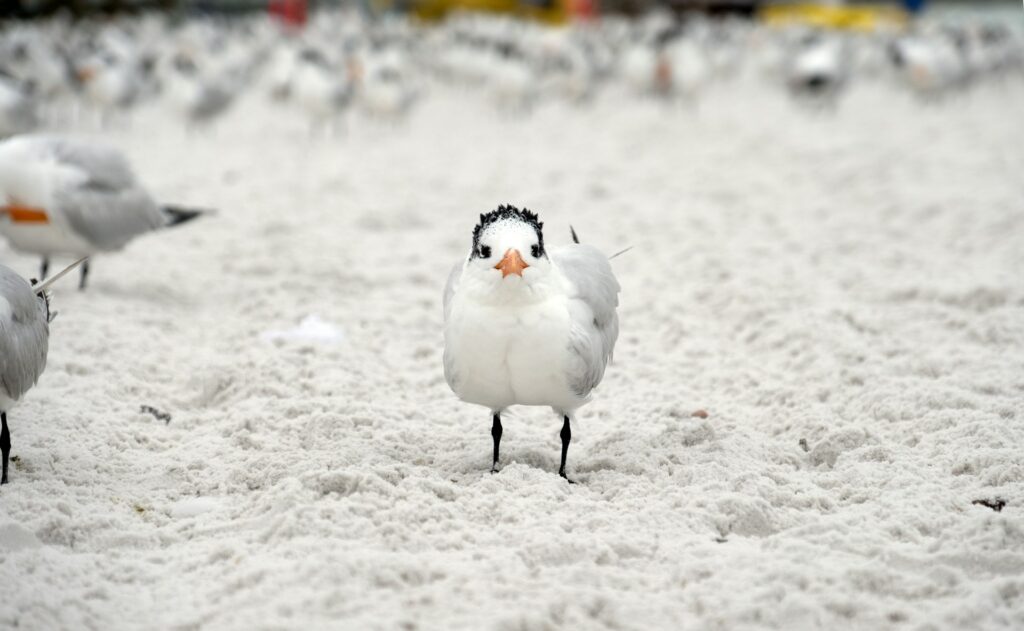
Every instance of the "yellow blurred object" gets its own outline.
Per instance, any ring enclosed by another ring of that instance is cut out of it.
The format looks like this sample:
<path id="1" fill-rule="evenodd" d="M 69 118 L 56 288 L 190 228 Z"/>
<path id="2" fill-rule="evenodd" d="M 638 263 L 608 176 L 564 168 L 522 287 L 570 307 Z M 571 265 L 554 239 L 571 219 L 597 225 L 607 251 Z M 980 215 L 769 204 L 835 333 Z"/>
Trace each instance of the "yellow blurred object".
<path id="1" fill-rule="evenodd" d="M 786 4 L 765 6 L 761 9 L 760 16 L 766 23 L 776 25 L 795 24 L 805 24 L 818 27 L 866 31 L 874 31 L 884 27 L 902 27 L 907 23 L 908 15 L 904 10 L 892 6 L 876 5 L 841 6 L 813 4 Z"/>
<path id="2" fill-rule="evenodd" d="M 551 24 L 561 24 L 567 21 L 569 13 L 568 8 L 569 0 L 551 0 L 549 6 L 542 6 L 536 1 L 532 2 L 521 0 L 413 0 L 412 5 L 414 14 L 421 19 L 429 21 L 438 20 L 453 12 L 459 11 L 504 13 Z"/>

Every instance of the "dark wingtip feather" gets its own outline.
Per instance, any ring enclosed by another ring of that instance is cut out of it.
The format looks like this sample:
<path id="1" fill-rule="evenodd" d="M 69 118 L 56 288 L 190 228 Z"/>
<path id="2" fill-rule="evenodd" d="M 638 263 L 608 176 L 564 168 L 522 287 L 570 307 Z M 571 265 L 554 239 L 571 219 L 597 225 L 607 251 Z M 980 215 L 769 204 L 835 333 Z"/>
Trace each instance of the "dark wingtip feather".
<path id="1" fill-rule="evenodd" d="M 570 224 L 570 228 L 572 239 L 574 243 L 578 244 L 581 242 L 580 241 L 577 234 L 574 229 Z"/>
<path id="2" fill-rule="evenodd" d="M 212 214 L 211 211 L 185 208 L 174 206 L 163 206 L 162 211 L 167 219 L 167 227 L 176 226 L 187 222 L 204 215 Z"/>

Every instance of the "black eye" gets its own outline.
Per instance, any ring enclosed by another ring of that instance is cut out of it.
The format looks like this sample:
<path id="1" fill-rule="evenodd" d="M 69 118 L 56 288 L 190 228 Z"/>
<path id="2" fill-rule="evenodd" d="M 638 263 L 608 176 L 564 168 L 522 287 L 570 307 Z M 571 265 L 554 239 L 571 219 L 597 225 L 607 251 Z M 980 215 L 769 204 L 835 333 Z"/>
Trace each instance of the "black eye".
<path id="1" fill-rule="evenodd" d="M 490 258 L 491 254 L 491 247 L 484 245 L 480 245 L 478 251 L 480 257 L 485 259 Z"/>
<path id="2" fill-rule="evenodd" d="M 539 244 L 534 244 L 531 248 L 531 253 L 534 258 L 540 258 L 542 253 L 541 249 Z"/>

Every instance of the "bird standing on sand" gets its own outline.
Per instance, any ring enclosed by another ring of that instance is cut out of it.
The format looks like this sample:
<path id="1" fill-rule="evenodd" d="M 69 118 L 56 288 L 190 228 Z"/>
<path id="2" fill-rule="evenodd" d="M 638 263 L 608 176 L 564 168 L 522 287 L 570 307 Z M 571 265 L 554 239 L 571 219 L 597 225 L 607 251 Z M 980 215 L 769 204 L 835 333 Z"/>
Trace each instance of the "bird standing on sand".
<path id="1" fill-rule="evenodd" d="M 589 402 L 592 391 L 601 381 L 618 337 L 617 309 L 619 286 L 607 257 L 595 247 L 579 243 L 573 231 L 573 244 L 547 251 L 537 214 L 505 205 L 482 216 L 473 233 L 472 249 L 465 260 L 458 263 L 451 272 L 444 294 L 445 332 L 444 370 L 447 383 L 461 400 L 487 407 L 492 412 L 493 472 L 497 470 L 502 429 L 500 414 L 511 405 L 549 406 L 563 419 L 560 476 L 566 479 L 566 458 L 571 436 L 571 421 L 577 409 Z"/>
<path id="2" fill-rule="evenodd" d="M 826 105 L 835 105 L 839 96 L 849 81 L 849 60 L 844 41 L 836 37 L 818 33 L 809 33 L 800 40 L 793 51 L 787 65 L 786 80 L 789 91 L 794 97 L 804 99 L 806 103 Z"/>
<path id="3" fill-rule="evenodd" d="M 227 111 L 236 96 L 237 90 L 226 77 L 212 77 L 203 72 L 199 65 L 187 54 L 179 53 L 168 59 L 164 75 L 167 91 L 178 109 L 191 124 L 211 121 Z"/>
<path id="4" fill-rule="evenodd" d="M 6 484 L 8 480 L 9 457 L 11 448 L 10 434 L 7 423 L 7 413 L 22 396 L 35 384 L 45 368 L 48 349 L 49 324 L 56 314 L 51 314 L 47 289 L 56 281 L 85 260 L 80 260 L 52 278 L 40 284 L 31 284 L 6 266 L 0 265 L 0 424 L 0 455 L 2 459 L 2 473 L 0 484 Z"/>
<path id="5" fill-rule="evenodd" d="M 0 231 L 16 250 L 42 255 L 42 276 L 46 277 L 50 256 L 69 255 L 76 258 L 121 249 L 137 235 L 189 221 L 205 212 L 157 204 L 139 184 L 122 154 L 111 148 L 66 138 L 32 135 L 12 138 L 0 144 Z M 80 288 L 84 289 L 89 268 L 87 263 L 82 266 Z"/>
<path id="6" fill-rule="evenodd" d="M 321 51 L 314 47 L 306 47 L 300 53 L 291 82 L 292 95 L 295 102 L 307 112 L 311 123 L 310 132 L 325 129 L 333 133 L 339 120 L 352 101 L 354 93 L 354 86 L 338 65 L 334 63 Z"/>

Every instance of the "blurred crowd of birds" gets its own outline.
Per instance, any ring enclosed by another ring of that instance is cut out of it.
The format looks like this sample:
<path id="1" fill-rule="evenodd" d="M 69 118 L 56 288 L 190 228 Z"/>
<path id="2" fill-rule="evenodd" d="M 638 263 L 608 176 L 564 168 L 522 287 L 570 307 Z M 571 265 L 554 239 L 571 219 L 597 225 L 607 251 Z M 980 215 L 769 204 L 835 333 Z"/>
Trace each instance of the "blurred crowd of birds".
<path id="1" fill-rule="evenodd" d="M 0 32 L 0 136 L 85 119 L 104 126 L 143 104 L 154 103 L 176 113 L 186 125 L 203 124 L 229 112 L 242 95 L 261 94 L 307 120 L 311 130 L 342 126 L 348 114 L 392 120 L 401 119 L 435 87 L 450 86 L 480 93 L 503 112 L 525 113 L 548 100 L 587 103 L 608 89 L 646 98 L 695 103 L 718 83 L 745 77 L 787 90 L 802 101 L 834 105 L 853 80 L 887 81 L 925 99 L 940 100 L 985 82 L 1017 80 L 1024 76 L 1024 37 L 1006 24 L 916 22 L 907 27 L 866 33 L 772 26 L 741 19 L 714 20 L 657 12 L 635 19 L 611 16 L 558 28 L 500 15 L 460 14 L 432 26 L 398 14 L 370 17 L 352 9 L 316 12 L 303 29 L 286 26 L 265 15 L 181 18 L 159 13 L 84 21 L 64 18 L 6 23 Z"/>

